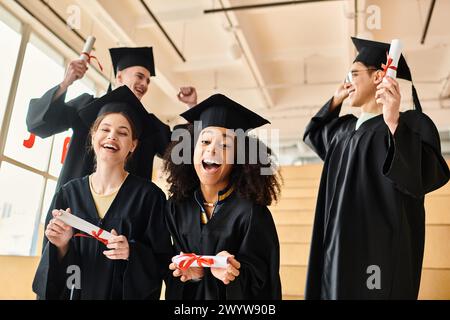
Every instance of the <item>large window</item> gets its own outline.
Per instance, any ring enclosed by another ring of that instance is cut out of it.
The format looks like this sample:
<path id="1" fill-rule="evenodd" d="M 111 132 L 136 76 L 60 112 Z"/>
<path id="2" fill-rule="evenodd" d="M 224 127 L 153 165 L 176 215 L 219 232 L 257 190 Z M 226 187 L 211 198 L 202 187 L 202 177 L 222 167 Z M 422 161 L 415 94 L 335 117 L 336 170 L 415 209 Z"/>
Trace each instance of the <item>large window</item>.
<path id="1" fill-rule="evenodd" d="M 0 253 L 12 255 L 29 255 L 31 252 L 32 241 L 31 241 L 37 221 L 36 218 L 39 207 L 41 195 L 44 185 L 44 181 L 43 177 L 39 175 L 5 162 L 3 162 L 0 171 L 0 188 L 2 191 L 2 199 L 0 207 L 2 211 L 0 215 Z"/>
<path id="2" fill-rule="evenodd" d="M 2 45 L 0 52 L 0 126 L 2 122 L 10 90 L 14 70 L 21 40 L 20 29 L 20 23 L 6 12 L 0 9 L 0 34 L 2 43 L 6 44 L 8 45 Z"/>
<path id="3" fill-rule="evenodd" d="M 37 236 L 43 232 L 43 223 L 55 191 L 56 180 L 59 175 L 72 134 L 71 130 L 43 139 L 34 136 L 27 131 L 26 118 L 30 99 L 40 97 L 48 90 L 62 81 L 68 59 L 51 47 L 31 30 L 30 38 L 23 38 L 21 23 L 0 7 L 0 35 L 3 43 L 9 43 L 0 50 L 0 123 L 4 122 L 0 134 L 0 255 L 37 255 L 38 242 L 43 240 Z M 95 94 L 95 83 L 85 76 L 82 81 L 77 81 L 70 87 L 66 96 L 66 102 L 83 93 Z M 21 42 L 28 39 L 21 63 L 17 63 Z M 14 101 L 8 105 L 9 95 L 15 96 Z M 17 65 L 22 65 L 21 70 L 15 70 Z M 13 83 L 14 78 L 19 79 L 17 84 Z M 11 117 L 3 117 L 7 113 Z"/>
<path id="4" fill-rule="evenodd" d="M 47 171 L 52 143 L 51 139 L 41 139 L 36 137 L 33 144 L 30 140 L 28 145 L 25 141 L 30 139 L 30 135 L 28 132 L 25 121 L 29 103 L 31 98 L 36 98 L 41 96 L 49 89 L 54 86 L 63 78 L 64 72 L 64 58 L 52 50 L 40 40 L 36 37 L 32 36 L 27 46 L 12 115 L 5 150 L 5 155 L 18 161 L 42 171 Z"/>

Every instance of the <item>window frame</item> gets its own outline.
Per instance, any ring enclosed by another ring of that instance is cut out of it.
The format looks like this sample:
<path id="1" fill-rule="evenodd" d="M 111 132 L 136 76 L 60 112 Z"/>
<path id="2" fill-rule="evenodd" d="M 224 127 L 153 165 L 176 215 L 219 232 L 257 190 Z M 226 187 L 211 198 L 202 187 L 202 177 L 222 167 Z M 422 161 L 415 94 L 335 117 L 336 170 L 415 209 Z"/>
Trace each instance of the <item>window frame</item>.
<path id="1" fill-rule="evenodd" d="M 60 49 L 49 41 L 39 28 L 33 26 L 20 18 L 3 5 L 0 4 L 0 17 L 4 23 L 17 32 L 21 38 L 8 96 L 6 103 L 2 122 L 0 124 L 0 169 L 4 162 L 39 175 L 43 178 L 40 192 L 38 209 L 35 213 L 33 234 L 31 236 L 30 251 L 27 256 L 35 256 L 40 254 L 37 252 L 39 237 L 39 229 L 41 225 L 41 214 L 43 214 L 43 208 L 48 185 L 48 180 L 57 181 L 58 177 L 50 174 L 50 167 L 55 146 L 55 136 L 50 137 L 51 141 L 50 155 L 45 170 L 39 170 L 19 161 L 4 155 L 7 139 L 17 92 L 22 71 L 27 45 L 33 37 L 40 41 L 52 51 L 60 55 L 63 59 L 64 67 L 75 57 L 75 52 L 72 56 Z M 86 75 L 87 85 L 93 84 L 92 91 L 98 94 L 103 84 L 98 81 L 93 77 Z M 60 45 L 69 51 L 71 49 L 62 41 L 58 40 Z M 47 35 L 52 35 L 51 30 L 46 29 Z M 49 58 L 53 58 L 51 54 Z"/>

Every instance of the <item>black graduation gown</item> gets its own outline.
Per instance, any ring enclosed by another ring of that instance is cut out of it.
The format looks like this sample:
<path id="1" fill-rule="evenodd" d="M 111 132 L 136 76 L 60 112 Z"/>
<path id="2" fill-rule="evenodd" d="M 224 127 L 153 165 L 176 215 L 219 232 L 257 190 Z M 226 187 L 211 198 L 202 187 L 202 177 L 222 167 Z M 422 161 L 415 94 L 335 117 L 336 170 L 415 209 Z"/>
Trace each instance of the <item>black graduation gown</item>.
<path id="1" fill-rule="evenodd" d="M 93 152 L 88 152 L 88 140 L 90 125 L 88 126 L 82 121 L 77 112 L 77 108 L 85 105 L 96 99 L 90 94 L 84 94 L 66 103 L 65 100 L 66 92 L 53 102 L 53 98 L 60 86 L 56 86 L 48 91 L 40 99 L 31 99 L 26 119 L 28 130 L 32 133 L 42 138 L 48 137 L 58 133 L 63 132 L 71 128 L 73 130 L 73 134 L 61 172 L 58 180 L 57 189 L 69 181 L 73 179 L 82 177 L 93 172 L 94 162 L 94 156 Z M 127 171 L 138 176 L 148 179 L 152 178 L 153 159 L 156 154 L 163 155 L 170 141 L 170 128 L 151 113 L 155 132 L 151 137 L 140 141 L 133 157 L 127 164 Z"/>
<path id="2" fill-rule="evenodd" d="M 308 269 L 305 299 L 417 299 L 419 289 L 424 248 L 425 224 L 424 195 L 442 186 L 449 180 L 449 169 L 441 155 L 439 135 L 432 121 L 423 113 L 413 110 L 401 113 L 398 126 L 394 135 L 391 134 L 381 114 L 365 122 L 355 131 L 357 118 L 352 115 L 339 116 L 341 106 L 329 113 L 331 99 L 312 119 L 305 131 L 304 140 L 319 156 L 324 162 L 317 202 Z M 381 280 L 381 288 L 375 287 L 377 278 Z"/>
<path id="3" fill-rule="evenodd" d="M 234 255 L 237 260 L 241 263 L 240 274 L 234 281 L 226 286 L 212 275 L 209 268 L 204 268 L 204 277 L 199 281 L 191 281 L 183 283 L 177 278 L 169 277 L 166 292 L 166 299 L 181 300 L 230 300 L 253 299 L 281 299 L 281 287 L 279 273 L 279 242 L 272 216 L 267 207 L 254 204 L 239 197 L 234 192 L 227 198 L 218 202 L 213 216 L 205 226 L 201 224 L 200 216 L 202 209 L 203 198 L 200 191 L 196 191 L 192 199 L 180 202 L 168 200 L 167 224 L 172 237 L 176 252 L 194 253 L 204 255 L 214 255 L 225 250 Z"/>
<path id="4" fill-rule="evenodd" d="M 67 279 L 74 273 L 66 273 L 68 266 L 75 265 L 80 267 L 81 279 L 81 290 L 74 290 L 73 299 L 159 299 L 163 280 L 168 274 L 168 266 L 173 253 L 170 237 L 164 221 L 165 195 L 158 187 L 149 181 L 130 174 L 123 184 L 103 219 L 99 218 L 90 189 L 88 176 L 70 181 L 55 194 L 51 208 L 62 209 L 71 208 L 72 213 L 108 231 L 114 228 L 118 233 L 127 237 L 130 248 L 130 255 L 128 261 L 122 260 L 110 260 L 101 252 L 108 250 L 104 244 L 92 238 L 80 237 L 71 238 L 68 252 L 64 258 L 59 262 L 57 258 L 57 248 L 47 240 L 33 283 L 33 290 L 40 299 L 68 299 L 71 293 L 66 284 Z"/>

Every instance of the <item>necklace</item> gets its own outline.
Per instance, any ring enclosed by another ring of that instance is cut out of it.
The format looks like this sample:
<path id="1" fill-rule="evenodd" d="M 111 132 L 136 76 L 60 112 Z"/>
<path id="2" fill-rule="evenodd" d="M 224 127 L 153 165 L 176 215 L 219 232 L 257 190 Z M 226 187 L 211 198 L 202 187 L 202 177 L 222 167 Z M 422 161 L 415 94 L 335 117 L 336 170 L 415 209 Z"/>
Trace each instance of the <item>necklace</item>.
<path id="1" fill-rule="evenodd" d="M 208 217 L 206 210 L 202 210 L 201 215 L 201 220 L 202 224 L 207 224 L 210 219 L 213 215 L 214 213 L 214 211 L 215 203 L 203 202 L 203 204 L 205 207 L 206 208 L 212 208 L 211 217 Z"/>
<path id="2" fill-rule="evenodd" d="M 215 203 L 203 202 L 204 205 L 208 207 L 214 207 L 215 205 Z"/>

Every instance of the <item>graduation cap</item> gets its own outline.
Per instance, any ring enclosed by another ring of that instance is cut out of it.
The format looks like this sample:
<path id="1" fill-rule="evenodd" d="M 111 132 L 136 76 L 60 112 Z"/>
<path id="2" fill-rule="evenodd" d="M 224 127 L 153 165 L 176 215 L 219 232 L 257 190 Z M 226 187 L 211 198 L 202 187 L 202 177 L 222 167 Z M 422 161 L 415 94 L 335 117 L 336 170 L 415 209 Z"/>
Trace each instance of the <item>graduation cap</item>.
<path id="1" fill-rule="evenodd" d="M 90 127 L 100 115 L 107 113 L 125 113 L 133 123 L 138 138 L 143 138 L 151 133 L 152 123 L 151 118 L 142 104 L 132 91 L 126 86 L 121 86 L 88 104 L 81 107 L 77 110 L 80 117 L 86 126 Z"/>
<path id="2" fill-rule="evenodd" d="M 352 40 L 358 52 L 356 57 L 353 62 L 361 62 L 367 66 L 371 66 L 375 67 L 379 69 L 383 69 L 382 65 L 386 63 L 390 47 L 390 43 L 386 43 L 351 37 Z M 412 82 L 412 78 L 410 69 L 402 53 L 400 57 L 397 68 L 397 77 L 403 79 L 407 80 Z M 412 83 L 412 90 L 413 102 L 416 110 L 422 111 L 422 109 L 418 98 L 417 91 Z"/>
<path id="3" fill-rule="evenodd" d="M 153 51 L 152 47 L 122 47 L 120 48 L 113 48 L 109 49 L 112 61 L 114 73 L 115 77 L 117 72 L 133 66 L 140 66 L 145 68 L 149 71 L 151 76 L 155 76 L 155 69 L 154 62 Z"/>
<path id="4" fill-rule="evenodd" d="M 192 124 L 195 121 L 202 121 L 202 128 L 213 126 L 236 130 L 241 128 L 245 131 L 259 127 L 270 122 L 257 114 L 222 94 L 215 94 L 180 115 Z"/>

